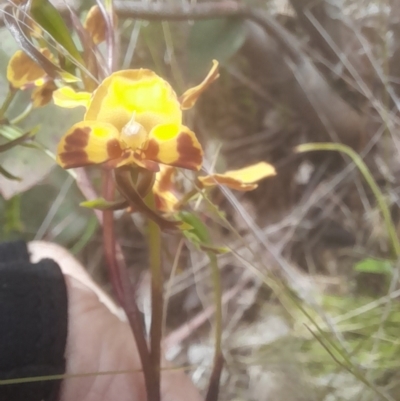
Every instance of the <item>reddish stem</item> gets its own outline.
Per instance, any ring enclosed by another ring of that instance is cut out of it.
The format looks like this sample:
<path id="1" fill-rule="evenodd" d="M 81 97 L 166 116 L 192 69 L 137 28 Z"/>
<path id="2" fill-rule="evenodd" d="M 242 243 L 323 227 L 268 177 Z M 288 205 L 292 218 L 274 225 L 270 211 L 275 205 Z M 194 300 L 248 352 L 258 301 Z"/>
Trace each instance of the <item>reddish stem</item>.
<path id="1" fill-rule="evenodd" d="M 116 244 L 114 228 L 114 219 L 112 210 L 105 210 L 103 213 L 103 243 L 105 256 L 109 272 L 111 282 L 119 302 L 123 305 L 123 295 L 121 279 L 119 272 L 118 262 L 116 258 Z M 104 171 L 103 176 L 103 186 L 102 190 L 103 196 L 107 201 L 113 201 L 114 197 L 115 188 L 110 171 Z"/>
<path id="2" fill-rule="evenodd" d="M 156 377 L 154 374 L 151 358 L 145 335 L 145 331 L 142 317 L 137 305 L 135 290 L 130 280 L 122 250 L 115 238 L 113 212 L 112 210 L 103 211 L 103 240 L 106 258 L 112 284 L 119 300 L 124 309 L 131 327 L 137 346 L 142 366 L 147 394 L 147 401 L 159 401 Z M 115 184 L 111 172 L 103 170 L 103 197 L 108 201 L 114 201 Z"/>

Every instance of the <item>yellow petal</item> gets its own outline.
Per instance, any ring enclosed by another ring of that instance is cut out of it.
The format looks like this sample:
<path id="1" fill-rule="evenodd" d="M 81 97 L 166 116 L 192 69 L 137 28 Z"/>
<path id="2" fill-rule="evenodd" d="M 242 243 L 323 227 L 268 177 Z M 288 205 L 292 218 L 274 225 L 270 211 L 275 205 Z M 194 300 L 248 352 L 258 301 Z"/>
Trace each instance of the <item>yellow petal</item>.
<path id="1" fill-rule="evenodd" d="M 43 85 L 36 88 L 32 91 L 31 97 L 33 104 L 34 107 L 41 107 L 47 104 L 51 101 L 53 93 L 57 88 L 53 81 L 49 81 Z"/>
<path id="2" fill-rule="evenodd" d="M 141 151 L 140 156 L 143 160 L 149 160 L 172 166 L 195 170 L 201 169 L 203 153 L 202 148 L 195 135 L 190 129 L 184 126 L 178 126 L 174 124 L 163 124 L 156 127 L 151 131 L 147 140 L 144 144 Z"/>
<path id="3" fill-rule="evenodd" d="M 72 126 L 62 138 L 58 146 L 57 153 L 57 162 L 65 169 L 103 163 L 110 161 L 118 160 L 123 157 L 124 149 L 122 148 L 118 138 L 119 134 L 118 130 L 110 124 L 93 121 L 83 121 Z"/>
<path id="4" fill-rule="evenodd" d="M 192 108 L 201 94 L 203 92 L 219 77 L 218 66 L 218 62 L 215 60 L 213 60 L 213 65 L 210 71 L 202 83 L 192 88 L 187 90 L 182 96 L 181 94 L 180 101 L 182 110 L 184 110 Z"/>
<path id="5" fill-rule="evenodd" d="M 261 162 L 238 170 L 227 171 L 225 174 L 214 174 L 198 178 L 202 185 L 208 187 L 220 184 L 239 191 L 249 191 L 257 188 L 257 182 L 263 179 L 276 174 L 276 172 L 273 166 L 265 162 Z"/>
<path id="6" fill-rule="evenodd" d="M 23 89 L 35 86 L 41 86 L 49 79 L 45 71 L 33 60 L 26 54 L 20 50 L 13 55 L 8 64 L 7 71 L 7 78 L 8 80 L 14 88 Z M 42 53 L 46 53 L 43 50 Z"/>
<path id="7" fill-rule="evenodd" d="M 98 120 L 112 124 L 120 131 L 131 119 L 135 112 L 135 121 L 143 126 L 146 131 L 150 132 L 156 125 L 169 123 L 180 124 L 182 119 L 182 112 L 176 94 L 168 83 L 153 72 L 145 69 L 137 70 L 124 70 L 116 72 L 111 75 L 103 81 L 94 93 L 88 109 L 85 115 L 85 120 Z"/>
<path id="8" fill-rule="evenodd" d="M 98 5 L 93 5 L 90 9 L 87 15 L 84 23 L 84 27 L 90 35 L 94 43 L 98 44 L 104 41 L 106 37 L 106 31 L 107 27 L 106 22 L 102 13 Z M 114 27 L 117 23 L 117 16 L 114 12 L 113 16 L 114 22 Z"/>
<path id="9" fill-rule="evenodd" d="M 65 108 L 74 108 L 80 106 L 88 107 L 92 95 L 88 92 L 77 92 L 69 86 L 64 86 L 54 91 L 53 96 L 54 103 L 58 106 Z"/>
<path id="10" fill-rule="evenodd" d="M 173 180 L 176 173 L 176 168 L 168 166 L 162 165 L 159 172 L 157 173 L 155 182 L 153 186 L 153 194 L 154 192 L 157 208 L 157 209 L 166 213 L 171 213 L 175 211 L 175 207 L 178 203 L 178 198 L 174 195 L 173 190 L 174 184 Z"/>

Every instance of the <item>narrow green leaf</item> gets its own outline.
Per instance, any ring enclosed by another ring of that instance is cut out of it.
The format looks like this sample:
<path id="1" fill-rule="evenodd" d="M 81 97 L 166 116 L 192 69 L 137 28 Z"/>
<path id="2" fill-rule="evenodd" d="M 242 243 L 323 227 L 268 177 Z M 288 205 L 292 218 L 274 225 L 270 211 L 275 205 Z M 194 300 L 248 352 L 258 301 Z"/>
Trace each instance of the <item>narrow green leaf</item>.
<path id="1" fill-rule="evenodd" d="M 53 78 L 57 78 L 60 74 L 61 68 L 53 63 L 42 54 L 31 42 L 23 30 L 24 26 L 20 24 L 15 16 L 15 7 L 11 7 L 10 5 L 7 5 L 4 10 L 4 21 L 9 31 L 15 40 L 28 56 L 34 60 L 38 64 L 39 64 L 48 75 Z"/>
<path id="2" fill-rule="evenodd" d="M 80 206 L 87 208 L 93 209 L 104 210 L 118 210 L 126 208 L 129 206 L 129 203 L 125 200 L 110 202 L 105 200 L 105 199 L 101 197 L 96 199 L 85 201 L 80 203 Z"/>
<path id="3" fill-rule="evenodd" d="M 4 176 L 5 177 L 10 180 L 19 181 L 21 181 L 21 178 L 14 175 L 9 172 L 4 168 L 0 165 L 0 175 Z"/>
<path id="4" fill-rule="evenodd" d="M 80 252 L 88 243 L 92 237 L 95 233 L 98 227 L 98 222 L 96 217 L 92 216 L 88 221 L 86 228 L 82 235 L 72 248 L 70 253 L 76 254 Z"/>
<path id="5" fill-rule="evenodd" d="M 200 247 L 200 245 L 210 245 L 210 239 L 209 234 L 207 228 L 199 218 L 195 214 L 185 211 L 183 211 L 178 214 L 180 219 L 191 227 L 189 230 L 184 230 L 183 232 L 186 237 L 197 246 Z"/>
<path id="6" fill-rule="evenodd" d="M 354 270 L 360 272 L 366 273 L 383 274 L 391 275 L 393 271 L 393 267 L 389 260 L 379 259 L 367 258 L 357 263 L 354 267 Z"/>
<path id="7" fill-rule="evenodd" d="M 230 251 L 229 248 L 223 247 L 218 247 L 205 244 L 201 244 L 199 248 L 206 252 L 210 252 L 216 254 L 224 254 L 229 252 Z"/>
<path id="8" fill-rule="evenodd" d="M 8 150 L 23 143 L 29 139 L 33 138 L 34 134 L 30 131 L 26 133 L 13 140 L 10 141 L 2 145 L 0 145 L 0 153 Z"/>
<path id="9" fill-rule="evenodd" d="M 65 48 L 74 58 L 80 62 L 82 62 L 82 58 L 76 46 L 75 45 L 68 28 L 58 10 L 47 0 L 32 0 L 30 12 L 34 20 L 53 37 L 55 41 Z"/>
<path id="10" fill-rule="evenodd" d="M 4 212 L 5 220 L 4 229 L 5 233 L 22 232 L 23 228 L 23 224 L 21 220 L 21 195 L 16 195 L 10 199 L 5 202 L 5 214 Z"/>

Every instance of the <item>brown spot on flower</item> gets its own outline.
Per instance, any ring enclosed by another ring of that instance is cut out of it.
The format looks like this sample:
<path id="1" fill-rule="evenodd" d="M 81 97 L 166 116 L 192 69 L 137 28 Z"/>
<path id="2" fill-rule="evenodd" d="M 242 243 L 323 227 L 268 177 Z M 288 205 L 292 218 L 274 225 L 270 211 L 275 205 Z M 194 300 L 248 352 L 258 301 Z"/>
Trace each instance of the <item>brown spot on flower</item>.
<path id="1" fill-rule="evenodd" d="M 52 95 L 53 93 L 57 88 L 53 81 L 50 81 L 44 85 L 36 88 L 32 91 L 32 95 L 31 97 L 33 101 L 33 106 L 36 107 L 40 107 L 45 105 L 49 103 L 52 99 Z"/>
<path id="2" fill-rule="evenodd" d="M 160 173 L 160 178 L 158 181 L 158 188 L 159 192 L 166 192 L 171 191 L 173 184 L 172 186 L 173 177 L 175 173 L 175 169 L 170 167 L 165 167 L 161 174 Z"/>
<path id="3" fill-rule="evenodd" d="M 86 127 L 82 128 L 78 127 L 80 128 L 77 128 L 72 132 L 68 135 L 67 135 L 65 139 L 64 150 L 68 152 L 80 149 L 81 150 L 85 148 L 88 144 L 89 140 L 89 135 L 91 131 L 91 127 Z"/>
<path id="4" fill-rule="evenodd" d="M 88 144 L 89 140 L 89 135 L 91 130 L 88 126 L 83 128 L 78 128 L 68 135 L 65 138 L 62 151 L 60 151 L 58 156 L 64 168 L 72 168 L 84 166 L 89 164 L 89 160 L 88 155 L 85 149 Z"/>
<path id="5" fill-rule="evenodd" d="M 60 153 L 59 156 L 60 161 L 61 161 L 64 168 L 72 168 L 81 167 L 85 166 L 89 164 L 89 161 L 87 153 L 83 150 L 76 150 L 70 152 Z"/>
<path id="6" fill-rule="evenodd" d="M 196 147 L 190 135 L 184 132 L 179 135 L 177 139 L 177 150 L 179 155 L 179 159 L 175 163 L 171 163 L 171 165 L 179 166 L 183 166 L 188 169 L 198 170 L 202 164 L 202 152 L 201 148 Z"/>
<path id="7" fill-rule="evenodd" d="M 116 139 L 112 139 L 107 142 L 107 152 L 111 160 L 112 159 L 116 159 L 121 157 L 123 151 L 118 140 Z"/>
<path id="8" fill-rule="evenodd" d="M 150 139 L 145 150 L 145 158 L 148 160 L 158 160 L 159 148 L 159 144 L 154 139 Z"/>

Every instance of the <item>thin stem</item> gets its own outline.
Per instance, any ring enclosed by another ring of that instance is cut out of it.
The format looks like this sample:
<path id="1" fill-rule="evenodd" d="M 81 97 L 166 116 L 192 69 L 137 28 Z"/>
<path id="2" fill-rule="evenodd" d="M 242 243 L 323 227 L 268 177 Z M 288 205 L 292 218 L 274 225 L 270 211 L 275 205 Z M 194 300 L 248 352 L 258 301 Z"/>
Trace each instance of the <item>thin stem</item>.
<path id="1" fill-rule="evenodd" d="M 389 208 L 382 193 L 368 168 L 360 156 L 348 146 L 338 143 L 309 143 L 307 144 L 299 145 L 296 149 L 297 152 L 319 151 L 335 151 L 343 153 L 349 156 L 361 173 L 369 186 L 374 195 L 386 226 L 387 232 L 391 242 L 392 247 L 392 251 L 396 259 L 400 256 L 400 242 L 394 225 L 391 216 Z"/>
<path id="2" fill-rule="evenodd" d="M 222 294 L 221 278 L 216 255 L 212 252 L 206 252 L 210 260 L 210 266 L 214 290 L 215 314 L 215 343 L 213 368 L 206 397 L 206 401 L 211 401 L 218 400 L 220 378 L 224 363 L 222 351 Z"/>
<path id="3" fill-rule="evenodd" d="M 103 212 L 103 238 L 106 258 L 113 286 L 126 313 L 136 342 L 142 366 L 147 394 L 147 401 L 158 401 L 155 380 L 152 368 L 151 358 L 146 339 L 142 317 L 137 305 L 135 291 L 131 283 L 121 248 L 115 241 L 113 210 L 107 210 Z M 111 172 L 105 170 L 103 173 L 103 197 L 109 201 L 113 201 L 115 186 Z"/>
<path id="4" fill-rule="evenodd" d="M 151 278 L 151 316 L 150 341 L 151 357 L 154 377 L 153 378 L 155 386 L 154 390 L 155 400 L 159 401 L 161 396 L 160 393 L 160 376 L 162 332 L 163 316 L 163 275 L 161 257 L 161 231 L 159 225 L 151 219 L 148 219 L 148 237 Z M 156 207 L 154 195 L 151 190 L 146 199 L 149 207 L 154 208 Z"/>
<path id="5" fill-rule="evenodd" d="M 116 254 L 116 245 L 114 227 L 114 218 L 112 210 L 105 210 L 103 213 L 103 243 L 106 261 L 109 268 L 110 279 L 119 302 L 122 304 L 123 300 L 121 278 L 119 277 L 118 270 L 118 264 L 115 256 Z M 110 171 L 103 171 L 103 192 L 104 198 L 108 201 L 113 201 L 115 188 Z"/>
<path id="6" fill-rule="evenodd" d="M 163 333 L 165 333 L 166 324 L 166 320 L 167 316 L 169 300 L 171 296 L 172 286 L 173 279 L 175 278 L 177 270 L 179 264 L 179 260 L 181 256 L 183 247 L 185 243 L 183 238 L 182 238 L 179 243 L 176 252 L 173 264 L 169 278 L 166 286 L 165 295 L 165 300 L 163 310 Z"/>
<path id="7" fill-rule="evenodd" d="M 5 114 L 12 102 L 16 94 L 16 90 L 14 90 L 11 88 L 10 88 L 4 101 L 0 109 L 0 120 L 2 120 Z"/>
<path id="8" fill-rule="evenodd" d="M 11 126 L 12 125 L 15 125 L 22 121 L 24 119 L 29 115 L 33 108 L 33 102 L 29 103 L 23 112 L 10 121 Z"/>

